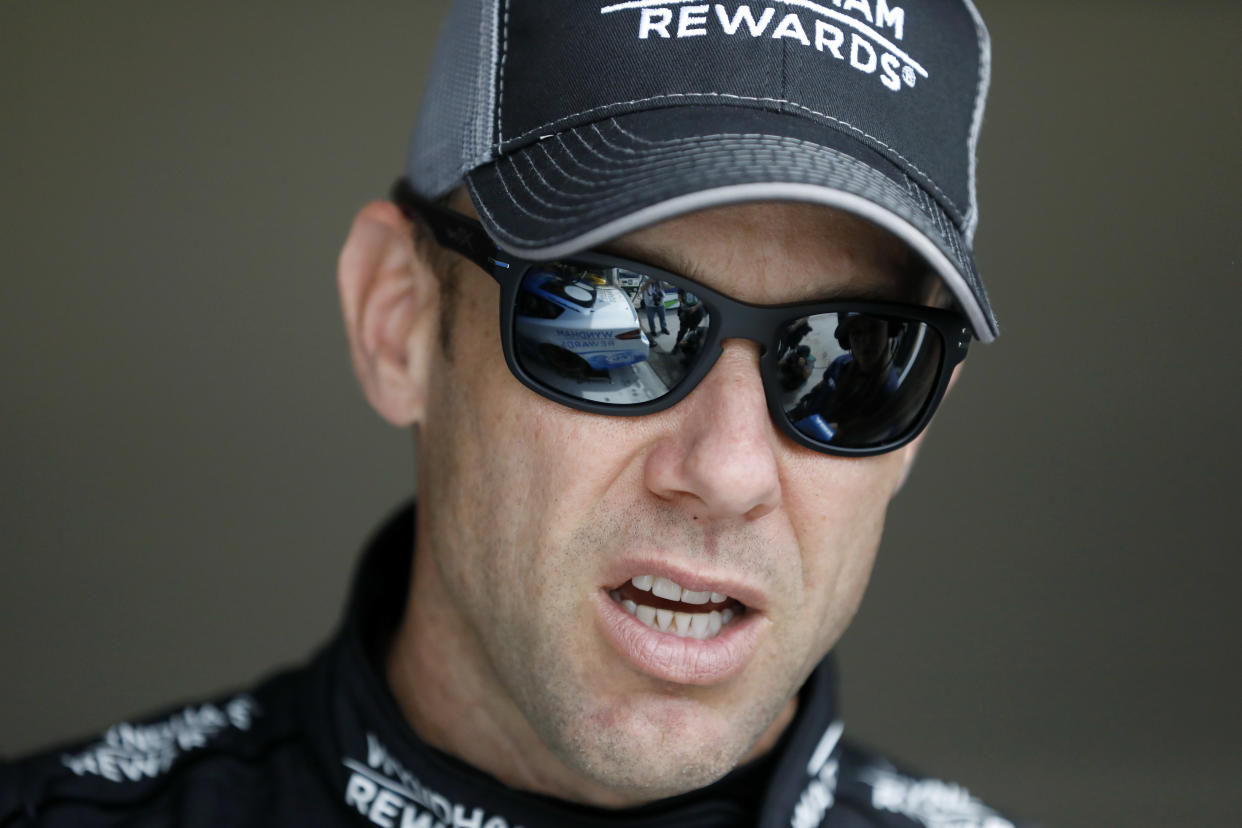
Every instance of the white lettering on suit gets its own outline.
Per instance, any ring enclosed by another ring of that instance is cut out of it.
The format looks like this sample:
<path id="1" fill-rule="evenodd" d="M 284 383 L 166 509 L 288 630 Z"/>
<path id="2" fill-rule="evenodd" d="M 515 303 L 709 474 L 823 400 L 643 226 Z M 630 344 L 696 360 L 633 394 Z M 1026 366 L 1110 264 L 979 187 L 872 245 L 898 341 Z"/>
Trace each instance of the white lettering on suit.
<path id="1" fill-rule="evenodd" d="M 970 795 L 968 791 L 960 786 L 935 779 L 911 779 L 890 768 L 873 768 L 864 775 L 864 781 L 872 787 L 871 805 L 877 810 L 899 814 L 928 828 L 1015 828 L 1012 823 Z"/>
<path id="2" fill-rule="evenodd" d="M 367 733 L 367 763 L 348 757 L 341 760 L 350 773 L 345 785 L 344 802 L 372 823 L 383 828 L 522 828 L 519 824 L 511 826 L 506 817 L 496 814 L 490 815 L 482 808 L 454 802 L 424 784 L 388 751 L 374 734 Z"/>
<path id="3" fill-rule="evenodd" d="M 228 730 L 248 731 L 259 708 L 249 695 L 238 695 L 222 705 L 211 704 L 191 705 L 165 719 L 148 724 L 121 723 L 110 727 L 99 741 L 78 753 L 63 756 L 60 762 L 77 776 L 94 775 L 112 782 L 135 782 L 156 777 L 167 772 L 181 755 L 207 746 L 214 738 Z"/>

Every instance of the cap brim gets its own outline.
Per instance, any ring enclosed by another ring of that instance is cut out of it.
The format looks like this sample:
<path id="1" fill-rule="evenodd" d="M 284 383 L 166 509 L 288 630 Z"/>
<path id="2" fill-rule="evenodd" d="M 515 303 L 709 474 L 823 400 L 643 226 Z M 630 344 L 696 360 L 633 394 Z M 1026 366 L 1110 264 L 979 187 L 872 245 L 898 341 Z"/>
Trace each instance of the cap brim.
<path id="1" fill-rule="evenodd" d="M 630 113 L 546 136 L 470 172 L 465 179 L 482 222 L 503 248 L 516 255 L 534 259 L 559 258 L 594 247 L 632 231 L 685 213 L 733 203 L 769 200 L 798 201 L 825 205 L 864 217 L 894 234 L 922 256 L 944 281 L 981 341 L 991 341 L 997 334 L 996 323 L 960 224 L 935 197 L 877 150 L 845 134 L 785 113 L 737 107 L 685 106 Z"/>

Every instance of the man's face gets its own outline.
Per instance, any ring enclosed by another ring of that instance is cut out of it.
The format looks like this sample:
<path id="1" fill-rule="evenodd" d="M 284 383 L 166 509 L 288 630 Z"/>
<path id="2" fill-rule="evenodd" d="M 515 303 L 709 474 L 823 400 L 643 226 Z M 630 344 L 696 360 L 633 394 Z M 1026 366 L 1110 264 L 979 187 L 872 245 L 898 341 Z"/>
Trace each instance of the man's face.
<path id="1" fill-rule="evenodd" d="M 710 783 L 769 742 L 789 716 L 796 691 L 844 630 L 859 604 L 871 570 L 888 504 L 914 448 L 865 459 L 834 458 L 796 445 L 773 425 L 765 402 L 754 342 L 730 340 L 707 378 L 684 400 L 665 412 L 639 417 L 602 416 L 571 410 L 534 394 L 511 376 L 502 357 L 497 320 L 497 285 L 478 269 L 462 264 L 452 341 L 432 369 L 426 414 L 419 432 L 420 509 L 415 594 L 443 623 L 466 631 L 460 663 L 473 665 L 499 706 L 516 712 L 572 775 L 627 802 L 668 796 Z M 766 304 L 834 297 L 920 301 L 904 248 L 881 230 L 826 208 L 787 204 L 733 206 L 684 217 L 631 235 L 611 247 L 625 256 L 667 266 L 739 299 Z M 609 593 L 644 575 L 664 576 L 690 589 L 710 589 L 740 599 L 747 608 L 713 641 L 689 640 L 648 628 L 623 609 Z"/>
<path id="2" fill-rule="evenodd" d="M 862 366 L 868 368 L 879 367 L 887 361 L 889 343 L 886 323 L 872 321 L 868 324 L 856 324 L 850 332 L 849 341 L 851 352 Z"/>

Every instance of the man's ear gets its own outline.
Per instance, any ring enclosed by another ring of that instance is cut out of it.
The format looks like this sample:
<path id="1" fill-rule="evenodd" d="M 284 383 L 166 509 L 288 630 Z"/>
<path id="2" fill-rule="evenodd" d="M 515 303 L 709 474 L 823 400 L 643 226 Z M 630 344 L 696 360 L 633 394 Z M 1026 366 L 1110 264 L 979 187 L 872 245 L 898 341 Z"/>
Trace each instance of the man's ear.
<path id="1" fill-rule="evenodd" d="M 369 402 L 381 416 L 398 427 L 422 422 L 425 411 L 430 367 L 438 341 L 439 307 L 439 283 L 429 257 L 427 244 L 415 244 L 415 229 L 390 202 L 373 202 L 359 210 L 343 247 L 338 261 L 338 285 L 354 369 Z"/>

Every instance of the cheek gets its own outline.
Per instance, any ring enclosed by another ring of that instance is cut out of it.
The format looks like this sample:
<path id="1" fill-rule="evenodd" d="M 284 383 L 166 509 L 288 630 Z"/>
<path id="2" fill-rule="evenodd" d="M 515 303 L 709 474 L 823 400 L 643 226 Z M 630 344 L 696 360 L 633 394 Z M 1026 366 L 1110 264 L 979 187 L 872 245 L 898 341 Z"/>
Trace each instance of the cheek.
<path id="1" fill-rule="evenodd" d="M 797 465 L 791 466 L 783 484 L 789 514 L 804 549 L 819 550 L 811 559 L 830 563 L 850 556 L 853 551 L 877 545 L 883 525 L 885 512 L 901 478 L 903 467 L 903 453 L 899 451 L 870 458 L 839 458 L 820 455 L 800 457 Z"/>
<path id="2" fill-rule="evenodd" d="M 786 501 L 802 553 L 803 583 L 810 613 L 821 621 L 817 626 L 828 647 L 834 644 L 857 609 L 869 579 L 882 533 L 887 507 L 900 479 L 903 467 L 902 452 L 873 458 L 857 459 L 813 457 L 804 466 L 794 470 L 792 479 L 806 481 L 786 488 Z"/>
<path id="3" fill-rule="evenodd" d="M 452 335 L 451 358 L 438 358 L 434 369 L 427 416 L 419 436 L 420 498 L 430 506 L 424 512 L 442 526 L 436 543 L 452 549 L 458 564 L 446 563 L 460 589 L 478 598 L 499 584 L 524 583 L 529 590 L 541 588 L 534 565 L 541 551 L 561 547 L 606 491 L 619 460 L 608 451 L 621 445 L 607 437 L 615 419 L 582 414 L 543 398 L 513 378 L 504 360 L 498 328 L 495 291 L 462 291 Z"/>

